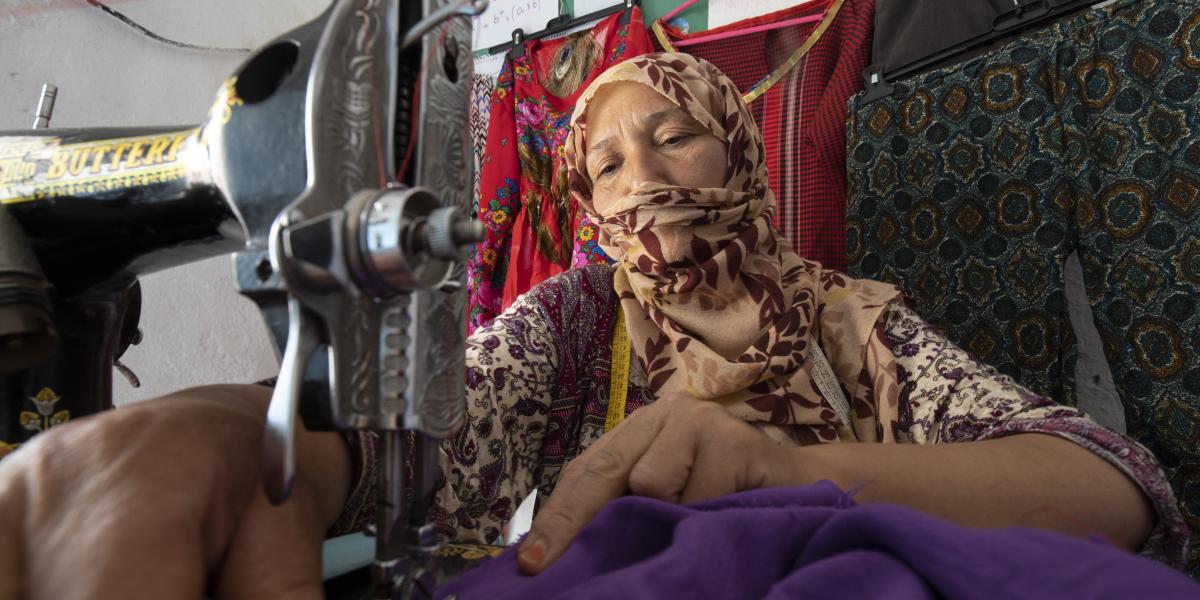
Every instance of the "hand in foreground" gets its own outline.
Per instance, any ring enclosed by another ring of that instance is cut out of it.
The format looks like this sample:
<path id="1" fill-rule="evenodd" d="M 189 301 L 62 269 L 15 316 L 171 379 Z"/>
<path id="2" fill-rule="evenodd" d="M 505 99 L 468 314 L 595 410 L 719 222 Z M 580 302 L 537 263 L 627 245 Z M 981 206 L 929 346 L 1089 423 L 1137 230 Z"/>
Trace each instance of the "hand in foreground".
<path id="1" fill-rule="evenodd" d="M 0 598 L 198 598 L 206 591 L 221 598 L 321 598 L 320 549 L 327 517 L 311 481 L 298 474 L 292 498 L 280 507 L 269 506 L 260 483 L 262 430 L 269 390 L 255 386 L 215 386 L 186 391 L 171 397 L 145 402 L 79 420 L 41 434 L 0 462 L 0 573 Z"/>
<path id="2" fill-rule="evenodd" d="M 808 477 L 786 447 L 780 446 L 758 430 L 736 418 L 719 405 L 683 397 L 669 397 L 632 413 L 629 418 L 605 435 L 566 466 L 553 493 L 535 519 L 531 531 L 521 544 L 517 561 L 523 573 L 538 574 L 561 556 L 572 540 L 608 501 L 629 493 L 682 504 L 751 489 L 801 484 Z"/>

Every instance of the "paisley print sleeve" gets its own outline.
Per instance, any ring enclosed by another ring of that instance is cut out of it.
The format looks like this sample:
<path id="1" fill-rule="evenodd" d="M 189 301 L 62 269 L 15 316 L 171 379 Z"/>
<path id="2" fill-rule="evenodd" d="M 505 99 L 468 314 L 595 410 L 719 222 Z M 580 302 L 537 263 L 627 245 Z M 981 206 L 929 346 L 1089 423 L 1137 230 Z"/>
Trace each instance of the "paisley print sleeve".
<path id="1" fill-rule="evenodd" d="M 1188 533 L 1177 503 L 1158 462 L 1143 446 L 1094 422 L 1077 408 L 1059 405 L 1045 397 L 1033 393 L 957 346 L 912 310 L 897 301 L 877 324 L 876 337 L 893 352 L 900 413 L 892 428 L 896 441 L 924 444 L 978 441 L 1025 433 L 1040 433 L 1070 440 L 1109 462 L 1136 482 L 1154 506 L 1159 518 L 1141 553 L 1174 566 L 1182 566 Z"/>
<path id="2" fill-rule="evenodd" d="M 326 532 L 327 538 L 363 531 L 375 521 L 375 489 L 378 479 L 378 433 L 371 431 L 345 431 L 340 434 L 347 445 L 350 453 L 352 465 L 352 479 L 350 491 L 341 513 L 336 521 Z"/>
<path id="3" fill-rule="evenodd" d="M 467 340 L 467 373 L 466 424 L 442 444 L 441 464 L 445 480 L 438 494 L 433 515 L 441 535 L 455 541 L 481 543 L 494 542 L 520 502 L 535 484 L 541 458 L 541 446 L 547 426 L 551 393 L 557 367 L 555 345 L 533 292 L 522 296 L 507 310 L 488 325 L 475 331 Z"/>

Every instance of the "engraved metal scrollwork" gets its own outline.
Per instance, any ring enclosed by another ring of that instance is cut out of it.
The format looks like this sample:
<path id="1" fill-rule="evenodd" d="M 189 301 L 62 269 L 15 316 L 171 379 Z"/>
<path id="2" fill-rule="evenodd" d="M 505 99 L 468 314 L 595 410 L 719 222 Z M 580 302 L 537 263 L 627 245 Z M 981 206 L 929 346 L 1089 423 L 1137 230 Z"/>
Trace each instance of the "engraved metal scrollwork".
<path id="1" fill-rule="evenodd" d="M 309 184 L 303 196 L 292 206 L 293 224 L 331 213 L 343 215 L 346 203 L 362 190 L 386 188 L 392 167 L 390 97 L 396 74 L 397 3 L 379 0 L 334 3 L 316 53 L 309 88 L 306 128 L 308 143 Z M 290 290 L 311 310 L 321 316 L 330 354 L 330 391 L 335 401 L 333 416 L 339 426 L 389 428 L 404 426 L 402 416 L 382 408 L 380 369 L 384 360 L 399 361 L 407 349 L 399 350 L 381 344 L 382 318 L 391 311 L 402 310 L 406 300 L 378 300 L 362 292 L 344 270 L 331 272 L 338 279 L 339 289 L 335 294 L 298 286 Z M 343 238 L 329 241 L 329 252 L 345 253 Z M 388 385 L 398 385 L 393 377 Z"/>
<path id="2" fill-rule="evenodd" d="M 344 67 L 335 78 L 334 88 L 344 95 L 333 106 L 333 112 L 339 119 L 328 122 L 333 136 L 338 142 L 338 189 L 347 197 L 364 188 L 367 182 L 362 157 L 371 132 L 373 97 L 375 58 L 373 50 L 380 28 L 376 11 L 380 0 L 369 0 L 354 12 L 354 22 L 356 26 L 342 43 L 340 61 Z"/>
<path id="3" fill-rule="evenodd" d="M 466 118 L 469 98 L 470 76 L 473 68 L 470 47 L 470 19 L 456 19 L 444 25 L 447 29 L 443 43 L 426 45 L 425 64 L 430 65 L 421 83 L 422 139 L 436 142 L 421 143 L 418 158 L 418 183 L 434 189 L 442 197 L 444 205 L 455 206 L 468 215 L 472 201 L 473 161 L 469 159 L 470 140 Z M 427 384 L 424 388 L 412 390 L 416 405 L 423 412 L 418 417 L 432 429 L 448 430 L 462 413 L 465 393 L 465 330 L 466 315 L 465 268 L 458 264 L 442 290 L 418 292 L 416 302 L 424 309 L 422 322 L 415 324 L 414 346 L 423 350 L 413 355 L 414 369 Z M 450 81 L 441 67 L 450 46 L 454 48 L 457 81 Z M 434 0 L 425 6 L 428 13 L 448 3 Z"/>

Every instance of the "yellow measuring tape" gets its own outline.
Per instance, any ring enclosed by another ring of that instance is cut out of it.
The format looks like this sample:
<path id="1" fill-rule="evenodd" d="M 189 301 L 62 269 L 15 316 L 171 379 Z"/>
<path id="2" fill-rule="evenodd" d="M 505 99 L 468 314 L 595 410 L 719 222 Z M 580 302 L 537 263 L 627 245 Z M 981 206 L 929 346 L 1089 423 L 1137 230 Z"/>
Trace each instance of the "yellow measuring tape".
<path id="1" fill-rule="evenodd" d="M 604 432 L 611 431 L 624 419 L 628 388 L 630 363 L 630 352 L 631 344 L 625 324 L 624 312 L 618 303 L 616 323 L 613 334 L 610 379 L 609 397 Z"/>

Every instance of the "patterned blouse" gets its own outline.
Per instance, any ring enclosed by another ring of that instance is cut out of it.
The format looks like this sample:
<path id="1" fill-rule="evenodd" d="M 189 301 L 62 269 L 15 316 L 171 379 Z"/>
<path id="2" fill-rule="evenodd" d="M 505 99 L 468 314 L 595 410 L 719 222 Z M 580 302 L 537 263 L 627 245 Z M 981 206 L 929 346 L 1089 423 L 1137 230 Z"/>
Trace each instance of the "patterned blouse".
<path id="1" fill-rule="evenodd" d="M 433 514 L 440 532 L 449 539 L 465 542 L 494 542 L 522 499 L 536 486 L 540 496 L 551 494 L 564 466 L 603 434 L 608 405 L 612 338 L 618 304 L 613 288 L 613 266 L 595 266 L 569 271 L 537 285 L 489 325 L 475 331 L 467 343 L 467 425 L 443 444 L 442 468 L 447 478 L 439 493 Z M 1141 554 L 1181 567 L 1188 533 L 1173 495 L 1155 458 L 1142 446 L 1099 425 L 1075 408 L 1065 407 L 1030 392 L 957 347 L 902 302 L 895 302 L 880 319 L 871 343 L 894 356 L 894 361 L 878 361 L 889 373 L 869 373 L 870 377 L 891 376 L 900 390 L 902 404 L 898 428 L 889 436 L 859 436 L 920 444 L 978 441 L 1023 433 L 1049 434 L 1075 442 L 1114 465 L 1137 483 L 1155 507 L 1159 518 Z M 362 434 L 354 445 L 359 472 L 354 492 L 335 531 L 347 531 L 372 519 L 376 445 L 372 434 Z M 626 415 L 654 400 L 637 360 L 631 360 Z"/>

